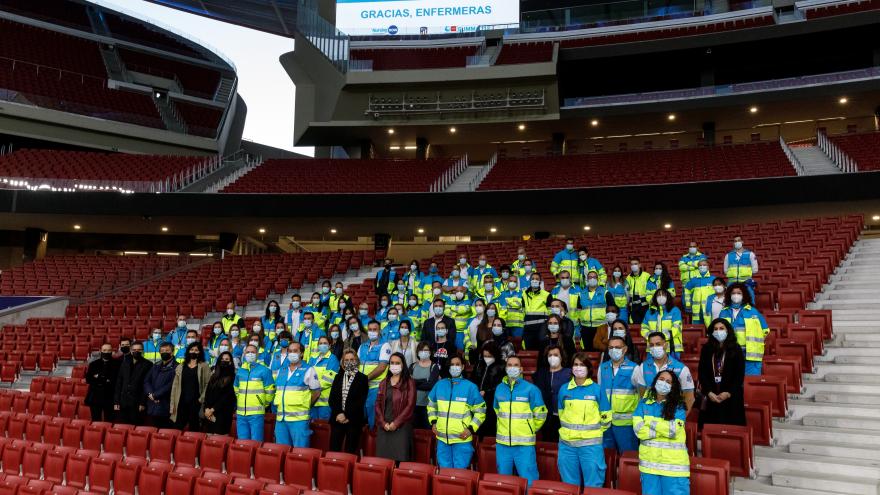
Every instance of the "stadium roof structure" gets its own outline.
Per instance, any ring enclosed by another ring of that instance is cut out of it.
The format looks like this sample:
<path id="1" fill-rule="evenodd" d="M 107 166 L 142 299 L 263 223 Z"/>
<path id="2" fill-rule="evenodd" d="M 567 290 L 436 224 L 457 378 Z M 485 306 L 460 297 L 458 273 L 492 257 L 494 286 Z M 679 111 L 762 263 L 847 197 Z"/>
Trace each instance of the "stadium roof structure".
<path id="1" fill-rule="evenodd" d="M 224 0 L 145 0 L 150 2 L 224 22 L 238 25 L 282 36 L 293 37 L 295 32 L 297 5 L 297 0 L 238 0 L 234 1 Z"/>

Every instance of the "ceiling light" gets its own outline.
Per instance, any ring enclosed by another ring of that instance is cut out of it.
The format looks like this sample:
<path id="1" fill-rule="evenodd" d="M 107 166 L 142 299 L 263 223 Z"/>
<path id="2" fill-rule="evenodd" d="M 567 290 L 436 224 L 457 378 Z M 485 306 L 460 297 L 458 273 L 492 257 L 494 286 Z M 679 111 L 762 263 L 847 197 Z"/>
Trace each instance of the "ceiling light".
<path id="1" fill-rule="evenodd" d="M 77 224 L 76 224 L 74 225 L 73 226 L 74 230 L 79 230 L 81 229 L 81 225 Z"/>
<path id="2" fill-rule="evenodd" d="M 264 228 L 259 228 L 258 231 L 260 234 L 264 234 L 266 233 L 266 229 Z"/>
<path id="3" fill-rule="evenodd" d="M 450 127 L 449 131 L 451 134 L 455 134 L 457 131 L 458 130 L 454 127 Z"/>
<path id="4" fill-rule="evenodd" d="M 839 99 L 839 103 L 841 104 L 845 104 L 848 103 L 848 98 L 846 97 L 842 97 Z"/>
<path id="5" fill-rule="evenodd" d="M 168 232 L 168 230 L 169 230 L 167 226 L 162 226 L 161 229 L 162 232 Z"/>
<path id="6" fill-rule="evenodd" d="M 598 120 L 594 119 L 592 121 L 591 119 L 590 125 L 594 127 L 598 126 L 599 122 Z"/>
<path id="7" fill-rule="evenodd" d="M 872 218 L 872 220 L 876 221 L 880 221 L 880 215 L 874 215 Z"/>
<path id="8" fill-rule="evenodd" d="M 417 231 L 419 234 L 423 234 L 425 233 L 425 229 L 423 228 L 418 228 Z"/>
<path id="9" fill-rule="evenodd" d="M 583 228 L 584 231 L 589 231 L 591 230 L 591 226 L 587 225 L 586 224 Z"/>
<path id="10" fill-rule="evenodd" d="M 523 131 L 527 128 L 526 127 L 525 124 L 519 124 L 518 126 L 518 130 Z"/>
<path id="11" fill-rule="evenodd" d="M 330 231 L 331 234 L 335 234 L 337 233 L 337 229 L 333 228 L 331 228 Z"/>
<path id="12" fill-rule="evenodd" d="M 399 146 L 390 146 L 389 149 L 392 150 L 399 150 L 402 148 Z"/>
<path id="13" fill-rule="evenodd" d="M 389 135 L 393 135 L 395 132 L 396 131 L 392 128 L 389 128 L 387 132 L 388 132 Z"/>
<path id="14" fill-rule="evenodd" d="M 669 229 L 673 226 L 671 224 L 667 223 L 663 225 L 665 229 Z"/>
<path id="15" fill-rule="evenodd" d="M 491 233 L 495 233 L 497 232 L 497 228 L 495 227 L 490 227 L 490 229 L 489 229 Z"/>
<path id="16" fill-rule="evenodd" d="M 676 115 L 674 114 L 669 114 L 667 117 L 668 120 L 671 121 L 675 121 L 676 119 Z"/>
<path id="17" fill-rule="evenodd" d="M 749 108 L 750 113 L 754 113 L 753 114 L 758 112 L 758 108 L 757 106 L 753 106 Z"/>
<path id="18" fill-rule="evenodd" d="M 409 146 L 405 146 L 404 149 L 407 150 L 413 150 L 417 149 L 417 146 L 411 145 Z"/>

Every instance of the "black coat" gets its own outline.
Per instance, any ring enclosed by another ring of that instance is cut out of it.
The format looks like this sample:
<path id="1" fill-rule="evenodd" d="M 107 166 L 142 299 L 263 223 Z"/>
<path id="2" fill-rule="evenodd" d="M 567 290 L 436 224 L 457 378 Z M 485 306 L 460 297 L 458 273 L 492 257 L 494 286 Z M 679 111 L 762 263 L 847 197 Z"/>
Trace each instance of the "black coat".
<path id="1" fill-rule="evenodd" d="M 113 405 L 113 398 L 116 381 L 120 366 L 120 361 L 112 359 L 105 361 L 100 358 L 88 364 L 86 376 L 86 381 L 89 387 L 85 400 L 85 404 L 91 406 L 106 406 Z"/>
<path id="2" fill-rule="evenodd" d="M 204 407 L 214 409 L 215 422 L 205 420 L 205 428 L 208 433 L 224 434 L 228 434 L 231 428 L 232 419 L 236 406 L 236 397 L 233 386 L 233 379 L 230 379 L 228 383 L 223 386 L 209 386 L 206 390 Z"/>
<path id="3" fill-rule="evenodd" d="M 728 349 L 725 353 L 724 364 L 721 373 L 721 382 L 716 384 L 713 366 L 713 347 L 710 343 L 703 346 L 701 352 L 698 373 L 701 394 L 705 397 L 705 409 L 701 410 L 699 424 L 725 424 L 746 426 L 746 419 L 744 405 L 744 388 L 745 365 L 743 354 L 739 348 Z M 710 392 L 717 394 L 727 392 L 732 396 L 719 404 L 707 399 Z"/>
<path id="4" fill-rule="evenodd" d="M 436 340 L 434 332 L 436 317 L 432 316 L 423 323 L 421 335 L 421 340 L 432 343 Z M 446 324 L 447 334 L 447 339 L 453 342 L 456 342 L 457 334 L 457 330 L 454 319 L 445 315 L 440 320 Z"/>
<path id="5" fill-rule="evenodd" d="M 502 380 L 505 375 L 505 366 L 503 362 L 499 361 L 494 362 L 491 366 L 487 366 L 481 357 L 470 377 L 471 381 L 476 384 L 487 407 L 487 415 L 485 420 L 477 432 L 479 436 L 494 436 L 496 431 L 496 426 L 497 418 L 493 407 L 495 390 Z"/>
<path id="6" fill-rule="evenodd" d="M 151 368 L 147 374 L 144 384 L 144 394 L 148 395 L 152 393 L 154 398 L 157 402 L 146 399 L 146 413 L 151 416 L 166 417 L 170 417 L 170 402 L 171 390 L 176 372 L 177 363 L 173 358 L 169 365 L 158 363 Z"/>
<path id="7" fill-rule="evenodd" d="M 369 389 L 369 381 L 366 375 L 360 372 L 357 372 L 349 388 L 345 406 L 345 408 L 342 407 L 342 388 L 345 377 L 345 372 L 341 371 L 334 379 L 328 400 L 331 411 L 330 420 L 331 424 L 336 423 L 336 418 L 340 413 L 344 413 L 349 422 L 358 425 L 364 424 L 366 420 L 364 407 Z"/>
<path id="8" fill-rule="evenodd" d="M 145 379 L 149 371 L 153 366 L 151 362 L 145 359 L 141 359 L 135 363 L 130 355 L 124 357 L 120 366 L 119 373 L 116 382 L 114 393 L 114 404 L 124 408 L 141 406 L 146 404 L 146 399 L 143 390 Z"/>

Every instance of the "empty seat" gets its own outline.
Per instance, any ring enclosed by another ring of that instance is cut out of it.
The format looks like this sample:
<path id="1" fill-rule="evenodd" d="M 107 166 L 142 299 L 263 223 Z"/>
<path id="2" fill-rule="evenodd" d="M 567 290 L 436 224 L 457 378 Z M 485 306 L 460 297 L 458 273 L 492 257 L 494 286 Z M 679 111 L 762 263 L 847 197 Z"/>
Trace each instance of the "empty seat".
<path id="1" fill-rule="evenodd" d="M 394 467 L 394 461 L 389 459 L 374 457 L 363 457 L 353 466 L 352 485 L 352 495 L 385 495 L 386 491 L 390 489 L 391 485 L 391 473 Z"/>
<path id="2" fill-rule="evenodd" d="M 753 447 L 751 429 L 747 426 L 707 424 L 702 429 L 702 454 L 706 457 L 727 460 L 730 464 L 730 472 L 733 476 L 750 477 L 753 469 Z"/>
<path id="3" fill-rule="evenodd" d="M 283 464 L 284 456 L 290 448 L 285 445 L 270 443 L 265 443 L 256 450 L 253 465 L 253 475 L 255 479 L 269 483 L 279 483 Z"/>
<path id="4" fill-rule="evenodd" d="M 557 481 L 536 480 L 529 489 L 529 494 L 534 495 L 580 495 L 580 488 L 577 486 Z"/>
<path id="5" fill-rule="evenodd" d="M 327 452 L 324 457 L 318 459 L 317 472 L 317 489 L 324 491 L 328 491 L 342 493 L 347 493 L 351 482 L 351 478 L 353 467 L 357 460 L 356 456 L 351 454 L 336 452 Z"/>
<path id="6" fill-rule="evenodd" d="M 321 456 L 321 451 L 317 449 L 307 448 L 292 448 L 285 456 L 283 476 L 285 484 L 299 484 L 310 487 L 313 486 L 314 480 L 316 476 L 318 460 Z"/>

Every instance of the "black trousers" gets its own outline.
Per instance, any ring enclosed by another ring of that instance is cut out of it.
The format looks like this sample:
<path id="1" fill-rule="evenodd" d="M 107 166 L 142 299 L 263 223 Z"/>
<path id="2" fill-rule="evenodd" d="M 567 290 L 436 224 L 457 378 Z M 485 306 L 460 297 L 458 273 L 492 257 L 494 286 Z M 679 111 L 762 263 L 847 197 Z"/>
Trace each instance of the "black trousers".
<path id="1" fill-rule="evenodd" d="M 591 327 L 581 326 L 581 338 L 583 347 L 585 351 L 590 352 L 595 352 L 599 349 L 594 349 L 593 342 L 597 332 L 597 327 Z"/>
<path id="2" fill-rule="evenodd" d="M 630 310 L 630 317 L 633 324 L 641 324 L 644 319 L 648 309 L 647 305 L 636 304 L 632 304 Z"/>
<path id="3" fill-rule="evenodd" d="M 541 350 L 541 337 L 542 323 L 546 321 L 546 317 L 540 317 L 534 318 L 526 315 L 525 321 L 526 323 L 523 328 L 523 343 L 525 346 L 526 350 Z M 532 321 L 538 321 L 541 323 L 530 323 L 530 317 Z"/>
<path id="4" fill-rule="evenodd" d="M 120 407 L 120 411 L 116 411 L 116 422 L 124 424 L 128 424 L 138 426 L 144 425 L 144 414 L 139 410 L 138 406 L 127 406 L 123 407 Z"/>
<path id="5" fill-rule="evenodd" d="M 364 424 L 351 422 L 345 424 L 341 424 L 331 419 L 330 426 L 330 438 L 329 443 L 330 451 L 339 452 L 347 452 L 357 455 L 360 447 L 360 438 Z"/>
<path id="6" fill-rule="evenodd" d="M 91 420 L 96 421 L 113 422 L 114 415 L 113 404 L 103 404 L 105 405 L 90 406 Z"/>
<path id="7" fill-rule="evenodd" d="M 174 427 L 181 430 L 187 429 L 196 432 L 201 431 L 199 414 L 200 410 L 200 405 L 198 402 L 188 403 L 179 402 L 177 408 L 177 413 Z"/>

